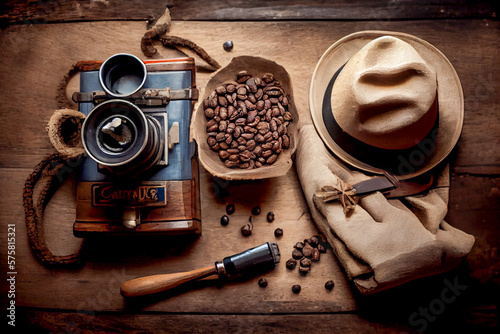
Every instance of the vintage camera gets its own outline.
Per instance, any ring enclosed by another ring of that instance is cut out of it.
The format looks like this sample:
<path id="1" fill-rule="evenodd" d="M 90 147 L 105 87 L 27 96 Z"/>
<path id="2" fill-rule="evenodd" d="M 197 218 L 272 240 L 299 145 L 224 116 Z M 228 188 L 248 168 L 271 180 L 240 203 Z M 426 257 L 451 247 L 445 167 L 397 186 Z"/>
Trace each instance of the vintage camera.
<path id="1" fill-rule="evenodd" d="M 98 233 L 125 234 L 201 234 L 201 223 L 196 145 L 190 139 L 190 125 L 194 104 L 198 97 L 195 81 L 195 67 L 193 58 L 184 58 L 144 61 L 130 54 L 117 54 L 104 61 L 98 70 L 80 72 L 80 92 L 73 93 L 73 100 L 79 103 L 79 110 L 87 116 L 81 130 L 83 143 L 87 156 L 83 162 L 77 186 L 77 205 L 76 220 L 73 227 L 74 235 L 80 237 Z"/>

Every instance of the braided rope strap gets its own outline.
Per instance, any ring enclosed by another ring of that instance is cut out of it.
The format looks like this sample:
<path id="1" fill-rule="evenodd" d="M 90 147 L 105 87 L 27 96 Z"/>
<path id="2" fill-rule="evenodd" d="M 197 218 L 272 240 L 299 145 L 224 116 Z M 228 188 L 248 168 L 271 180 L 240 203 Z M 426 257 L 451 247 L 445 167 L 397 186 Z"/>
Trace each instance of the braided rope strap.
<path id="1" fill-rule="evenodd" d="M 66 166 L 68 161 L 73 160 L 72 166 L 75 159 L 81 159 L 80 155 L 70 160 L 59 153 L 54 153 L 46 158 L 36 165 L 33 171 L 26 180 L 23 192 L 23 203 L 25 214 L 25 222 L 30 246 L 36 258 L 44 265 L 49 267 L 60 266 L 78 265 L 80 250 L 73 254 L 64 256 L 57 256 L 52 253 L 46 245 L 43 228 L 42 218 L 45 207 L 64 180 L 65 173 L 63 173 L 63 167 Z M 36 207 L 33 199 L 35 186 L 44 176 L 48 176 L 48 180 L 39 194 Z M 36 208 L 38 208 L 40 213 L 40 218 L 37 212 Z"/>
<path id="2" fill-rule="evenodd" d="M 80 112 L 69 109 L 62 109 L 54 112 L 46 128 L 51 142 L 58 152 L 52 154 L 37 164 L 25 183 L 23 193 L 23 203 L 25 214 L 25 220 L 29 242 L 34 255 L 42 264 L 49 267 L 60 266 L 70 266 L 79 264 L 79 258 L 80 250 L 73 254 L 65 256 L 57 256 L 52 253 L 45 242 L 43 223 L 43 213 L 49 201 L 68 175 L 80 165 L 84 155 L 84 151 L 80 136 L 80 131 L 85 115 Z M 35 187 L 42 178 L 45 182 L 37 197 L 36 202 L 34 201 Z"/>

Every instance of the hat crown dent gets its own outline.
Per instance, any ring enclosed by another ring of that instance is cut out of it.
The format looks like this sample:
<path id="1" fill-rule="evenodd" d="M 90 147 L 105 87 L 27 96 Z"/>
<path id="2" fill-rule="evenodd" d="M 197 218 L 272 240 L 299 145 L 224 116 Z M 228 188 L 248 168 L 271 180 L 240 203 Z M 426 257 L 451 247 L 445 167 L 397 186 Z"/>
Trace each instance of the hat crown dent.
<path id="1" fill-rule="evenodd" d="M 332 112 L 336 121 L 343 130 L 351 136 L 369 145 L 384 149 L 405 149 L 413 146 L 425 138 L 435 124 L 437 113 L 437 105 L 436 101 L 437 89 L 436 73 L 424 60 L 411 45 L 395 37 L 384 36 L 376 39 L 367 44 L 350 59 L 340 73 L 332 89 Z"/>

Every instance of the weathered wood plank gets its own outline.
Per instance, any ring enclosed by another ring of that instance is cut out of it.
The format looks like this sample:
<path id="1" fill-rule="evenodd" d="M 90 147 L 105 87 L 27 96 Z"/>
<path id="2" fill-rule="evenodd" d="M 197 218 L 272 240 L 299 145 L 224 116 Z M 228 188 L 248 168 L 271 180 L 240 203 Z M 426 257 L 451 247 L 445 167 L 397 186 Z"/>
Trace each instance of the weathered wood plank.
<path id="1" fill-rule="evenodd" d="M 227 1 L 193 0 L 184 1 L 178 0 L 149 1 L 143 0 L 126 1 L 110 0 L 73 0 L 69 1 L 57 0 L 7 0 L 0 9 L 0 17 L 3 24 L 34 24 L 54 22 L 94 21 L 117 20 L 146 20 L 152 17 L 159 17 L 166 6 L 170 7 L 173 20 L 209 21 L 232 20 L 248 21 L 265 20 L 389 20 L 471 18 L 496 18 L 497 8 L 493 1 L 480 1 L 472 3 L 468 1 L 452 1 L 448 0 L 434 1 L 429 0 L 416 2 L 383 0 L 357 1 L 340 0 L 327 2 L 318 0 L 307 1 L 301 0 L 250 1 L 240 0 Z"/>
<path id="2" fill-rule="evenodd" d="M 415 329 L 407 325 L 391 324 L 379 324 L 374 321 L 369 321 L 358 315 L 348 314 L 283 315 L 273 316 L 259 314 L 237 315 L 217 315 L 135 314 L 120 315 L 112 314 L 103 314 L 59 313 L 30 310 L 23 310 L 23 322 L 19 325 L 31 332 L 47 331 L 56 332 L 69 332 L 90 333 L 104 332 L 149 333 L 234 333 L 249 334 L 257 332 L 262 333 L 325 333 L 334 331 L 339 333 L 356 334 L 379 332 L 390 333 L 417 333 Z"/>
<path id="3" fill-rule="evenodd" d="M 325 50 L 338 39 L 352 32 L 368 29 L 402 31 L 424 38 L 442 51 L 454 65 L 463 85 L 465 100 L 465 122 L 454 165 L 462 173 L 498 174 L 500 163 L 500 128 L 499 115 L 500 95 L 494 93 L 500 90 L 500 73 L 494 70 L 500 62 L 500 23 L 496 21 L 466 20 L 385 22 L 381 21 L 351 22 L 220 22 L 216 23 L 196 22 L 174 22 L 171 33 L 192 40 L 202 47 L 223 65 L 227 64 L 233 56 L 246 55 L 258 55 L 275 61 L 285 67 L 290 74 L 293 85 L 294 99 L 302 121 L 309 122 L 308 93 L 311 76 L 317 62 Z M 0 86 L 1 111 L 0 134 L 0 167 L 31 167 L 42 158 L 53 151 L 44 129 L 50 116 L 57 105 L 55 98 L 59 82 L 71 66 L 79 60 L 104 59 L 115 53 L 128 52 L 141 56 L 140 40 L 147 25 L 142 22 L 102 22 L 58 25 L 12 26 L 0 33 L 0 66 L 3 71 Z M 198 87 L 202 90 L 210 76 L 210 72 L 200 71 L 196 74 Z M 225 52 L 221 46 L 227 39 L 233 39 L 235 46 L 232 52 Z M 172 51 L 158 46 L 164 57 L 172 55 Z M 265 41 L 256 36 L 266 36 Z"/>

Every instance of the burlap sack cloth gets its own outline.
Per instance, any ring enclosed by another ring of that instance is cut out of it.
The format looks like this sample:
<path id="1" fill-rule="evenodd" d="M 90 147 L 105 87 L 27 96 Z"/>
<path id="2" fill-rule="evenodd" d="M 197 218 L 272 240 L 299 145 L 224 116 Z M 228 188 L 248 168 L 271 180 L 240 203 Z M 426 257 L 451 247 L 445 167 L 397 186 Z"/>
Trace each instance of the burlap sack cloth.
<path id="1" fill-rule="evenodd" d="M 423 195 L 409 196 L 402 199 L 387 199 L 379 192 L 360 197 L 357 205 L 347 216 L 340 201 L 325 203 L 315 195 L 325 186 L 336 186 L 341 181 L 352 185 L 369 177 L 359 172 L 352 171 L 333 156 L 325 147 L 313 125 L 304 125 L 299 132 L 299 141 L 296 154 L 296 166 L 303 191 L 310 209 L 312 217 L 319 229 L 326 237 L 347 274 L 361 293 L 366 294 L 380 291 L 419 278 L 441 273 L 456 267 L 473 246 L 474 237 L 451 226 L 444 221 L 447 211 L 449 188 L 449 169 L 447 165 L 442 169 L 435 187 Z"/>

